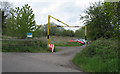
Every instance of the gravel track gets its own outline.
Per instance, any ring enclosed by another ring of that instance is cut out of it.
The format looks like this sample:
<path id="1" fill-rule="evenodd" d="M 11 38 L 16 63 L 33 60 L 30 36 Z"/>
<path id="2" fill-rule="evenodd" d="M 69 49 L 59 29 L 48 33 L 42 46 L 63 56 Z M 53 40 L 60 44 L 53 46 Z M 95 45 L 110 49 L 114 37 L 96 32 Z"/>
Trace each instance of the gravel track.
<path id="1" fill-rule="evenodd" d="M 10 53 L 12 52 L 6 53 L 2 53 L 2 71 L 5 72 L 82 72 L 79 68 L 72 63 L 72 60 L 76 53 L 80 52 L 85 46 L 78 46 L 80 47 L 76 46 L 78 47 L 57 47 L 55 48 L 60 49 L 60 51 L 51 53 L 18 53 L 14 52 Z"/>

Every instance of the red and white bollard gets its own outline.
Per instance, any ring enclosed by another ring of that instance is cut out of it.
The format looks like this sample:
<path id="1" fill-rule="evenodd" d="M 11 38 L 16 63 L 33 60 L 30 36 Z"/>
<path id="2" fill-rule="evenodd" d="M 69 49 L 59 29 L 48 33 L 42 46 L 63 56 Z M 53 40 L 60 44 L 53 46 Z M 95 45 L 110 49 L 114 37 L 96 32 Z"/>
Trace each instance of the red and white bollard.
<path id="1" fill-rule="evenodd" d="M 49 46 L 52 53 L 54 50 L 54 44 L 49 44 Z"/>

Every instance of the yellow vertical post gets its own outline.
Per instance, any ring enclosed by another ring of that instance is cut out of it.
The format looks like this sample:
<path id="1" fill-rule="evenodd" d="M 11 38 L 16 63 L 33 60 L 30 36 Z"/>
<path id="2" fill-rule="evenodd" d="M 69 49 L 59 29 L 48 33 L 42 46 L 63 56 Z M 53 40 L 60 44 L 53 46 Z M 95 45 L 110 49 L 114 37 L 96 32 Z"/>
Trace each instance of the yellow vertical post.
<path id="1" fill-rule="evenodd" d="M 49 32 L 50 20 L 50 16 L 48 14 L 48 29 L 47 27 L 48 30 L 47 35 L 48 33 L 47 38 L 47 47 L 49 50 Z"/>
<path id="2" fill-rule="evenodd" d="M 87 45 L 87 41 L 86 37 L 87 33 L 87 26 L 85 26 L 85 47 Z"/>

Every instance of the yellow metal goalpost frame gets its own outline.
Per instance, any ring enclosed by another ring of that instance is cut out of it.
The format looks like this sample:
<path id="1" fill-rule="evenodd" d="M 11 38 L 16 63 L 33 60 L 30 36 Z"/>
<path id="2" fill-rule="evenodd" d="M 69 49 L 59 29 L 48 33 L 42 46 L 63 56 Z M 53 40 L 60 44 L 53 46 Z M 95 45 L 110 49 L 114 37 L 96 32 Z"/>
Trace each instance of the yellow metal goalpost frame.
<path id="1" fill-rule="evenodd" d="M 70 26 L 63 22 L 55 18 L 50 15 L 48 15 L 48 28 L 47 35 L 48 33 L 47 38 L 47 48 L 49 48 L 49 33 L 50 21 L 50 17 L 65 25 L 67 26 L 50 26 L 53 27 L 85 27 L 85 47 L 87 44 L 86 45 L 87 39 L 86 40 L 87 33 L 87 26 Z"/>

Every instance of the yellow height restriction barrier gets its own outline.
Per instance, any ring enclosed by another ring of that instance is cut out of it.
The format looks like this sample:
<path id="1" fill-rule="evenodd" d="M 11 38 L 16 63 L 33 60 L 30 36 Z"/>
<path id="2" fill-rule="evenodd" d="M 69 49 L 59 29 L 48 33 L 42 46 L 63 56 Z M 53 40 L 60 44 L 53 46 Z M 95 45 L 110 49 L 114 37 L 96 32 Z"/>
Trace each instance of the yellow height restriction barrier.
<path id="1" fill-rule="evenodd" d="M 87 31 L 87 26 L 70 26 L 63 22 L 55 18 L 50 15 L 48 15 L 48 30 L 47 43 L 47 47 L 49 50 L 49 27 L 85 27 L 85 47 L 87 44 L 86 45 L 87 40 L 86 37 L 87 33 L 86 29 Z M 50 26 L 50 17 L 65 25 L 67 26 Z"/>

